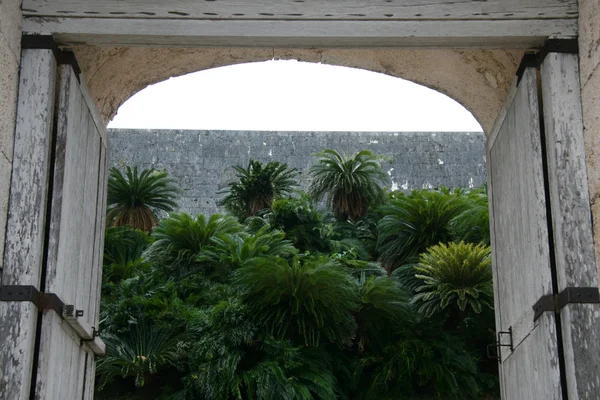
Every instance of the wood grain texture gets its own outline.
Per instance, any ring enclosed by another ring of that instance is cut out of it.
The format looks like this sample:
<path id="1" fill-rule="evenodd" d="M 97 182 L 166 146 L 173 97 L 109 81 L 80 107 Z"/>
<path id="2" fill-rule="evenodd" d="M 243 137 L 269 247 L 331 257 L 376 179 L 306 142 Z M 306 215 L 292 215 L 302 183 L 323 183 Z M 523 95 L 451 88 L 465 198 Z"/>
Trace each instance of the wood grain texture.
<path id="1" fill-rule="evenodd" d="M 514 353 L 506 347 L 502 348 L 501 380 L 503 399 L 561 399 L 556 330 L 553 314 L 547 313 L 534 324 L 532 305 L 543 295 L 552 293 L 552 281 L 550 267 L 550 255 L 545 196 L 536 69 L 527 68 L 519 85 L 514 85 L 509 100 L 491 136 L 492 140 L 488 148 L 489 178 L 492 193 L 490 198 L 493 223 L 493 260 L 497 331 L 513 330 Z"/>
<path id="2" fill-rule="evenodd" d="M 558 285 L 559 292 L 568 287 L 598 287 L 588 183 L 585 158 L 578 56 L 573 54 L 562 54 L 550 53 L 542 64 L 541 70 L 550 200 L 551 205 Z M 597 358 L 600 353 L 600 304 L 590 305 L 573 304 L 566 307 L 561 313 L 567 386 L 570 399 L 600 399 L 600 367 Z"/>
<path id="3" fill-rule="evenodd" d="M 44 247 L 47 194 L 49 175 L 51 132 L 52 132 L 56 75 L 56 64 L 52 52 L 47 50 L 24 50 L 22 55 L 11 191 L 6 239 L 6 247 L 2 283 L 6 285 L 32 285 L 39 289 Z M 33 304 L 1 302 L 0 307 L 0 388 L 0 399 L 24 400 L 29 398 L 37 320 L 37 309 Z"/>
<path id="4" fill-rule="evenodd" d="M 25 15 L 49 16 L 72 16 L 85 17 L 96 16 L 107 17 L 184 19 L 189 18 L 216 19 L 280 18 L 285 19 L 429 19 L 525 19 L 576 18 L 578 14 L 577 0 L 500 0 L 474 1 L 435 0 L 391 1 L 349 0 L 307 0 L 300 2 L 285 0 L 264 0 L 256 1 L 230 0 L 208 1 L 186 0 L 173 0 L 166 2 L 162 0 L 139 0 L 129 1 L 105 0 L 84 1 L 78 0 L 23 0 L 23 10 Z"/>
<path id="5" fill-rule="evenodd" d="M 98 327 L 98 315 L 102 258 L 103 218 L 106 187 L 106 172 L 104 130 L 98 126 L 85 94 L 70 65 L 63 65 L 59 67 L 60 87 L 57 115 L 57 128 L 54 185 L 49 235 L 50 235 L 46 280 L 46 290 L 55 293 L 67 304 L 71 304 L 83 312 L 82 320 L 86 325 Z M 49 400 L 91 398 L 93 390 L 93 376 L 95 372 L 94 355 L 72 328 L 52 312 L 45 312 L 42 319 L 40 357 L 37 374 L 36 400 Z M 55 379 L 56 371 L 60 371 L 61 380 Z"/>
<path id="6" fill-rule="evenodd" d="M 556 344 L 556 326 L 553 313 L 545 313 L 540 318 L 538 327 L 531 332 L 531 336 L 517 347 L 512 355 L 502 363 L 502 369 L 505 381 L 502 391 L 502 398 L 508 400 L 562 400 L 562 395 L 559 371 L 559 357 Z"/>
<path id="7" fill-rule="evenodd" d="M 422 21 L 304 20 L 223 20 L 135 19 L 57 17 L 32 17 L 23 19 L 23 32 L 31 34 L 52 34 L 61 45 L 82 44 L 120 46 L 239 47 L 307 48 L 322 47 L 333 48 L 366 47 L 465 48 L 500 49 L 525 49 L 541 46 L 548 37 L 575 37 L 578 32 L 577 19 L 499 20 L 426 20 Z"/>

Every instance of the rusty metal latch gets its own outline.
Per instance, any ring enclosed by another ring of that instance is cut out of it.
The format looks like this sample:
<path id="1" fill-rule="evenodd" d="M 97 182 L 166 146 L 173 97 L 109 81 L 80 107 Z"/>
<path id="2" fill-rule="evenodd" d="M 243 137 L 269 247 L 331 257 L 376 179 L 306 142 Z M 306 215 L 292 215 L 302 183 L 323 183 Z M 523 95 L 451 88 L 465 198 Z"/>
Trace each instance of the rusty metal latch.
<path id="1" fill-rule="evenodd" d="M 600 304 L 600 292 L 598 288 L 592 287 L 571 287 L 564 289 L 560 294 L 544 295 L 533 305 L 534 315 L 534 322 L 545 312 L 552 312 L 559 313 L 563 308 L 569 304 Z"/>
<path id="2" fill-rule="evenodd" d="M 501 331 L 497 333 L 497 339 L 496 343 L 487 345 L 487 357 L 491 359 L 496 359 L 501 363 L 501 347 L 509 347 L 511 351 L 514 351 L 514 347 L 512 331 L 512 327 L 508 327 L 508 331 Z M 491 354 L 490 349 L 496 346 L 496 355 Z M 508 335 L 509 343 L 503 342 L 503 337 Z"/>
<path id="3" fill-rule="evenodd" d="M 106 346 L 99 337 L 97 329 L 91 326 L 86 322 L 80 319 L 84 314 L 83 310 L 78 310 L 72 305 L 66 305 L 56 294 L 50 293 L 42 293 L 33 286 L 29 285 L 5 285 L 0 287 L 0 302 L 29 302 L 34 304 L 38 310 L 53 310 L 65 321 L 69 324 L 71 328 L 75 331 L 81 340 L 87 344 L 96 355 L 105 355 L 106 351 Z"/>

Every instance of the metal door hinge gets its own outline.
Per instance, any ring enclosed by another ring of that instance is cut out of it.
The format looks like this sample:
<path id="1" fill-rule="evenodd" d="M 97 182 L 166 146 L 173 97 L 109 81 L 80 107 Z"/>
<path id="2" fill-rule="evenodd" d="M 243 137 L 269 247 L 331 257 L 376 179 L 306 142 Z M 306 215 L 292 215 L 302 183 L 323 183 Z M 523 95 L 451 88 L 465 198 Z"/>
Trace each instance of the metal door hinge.
<path id="1" fill-rule="evenodd" d="M 533 305 L 534 315 L 534 322 L 545 312 L 552 312 L 559 313 L 563 308 L 569 304 L 600 304 L 600 293 L 598 288 L 592 287 L 572 287 L 564 289 L 560 294 L 544 295 Z"/>
<path id="2" fill-rule="evenodd" d="M 547 56 L 551 53 L 558 53 L 577 54 L 579 49 L 578 40 L 575 38 L 565 38 L 563 39 L 553 38 L 547 40 L 541 48 L 536 52 L 529 52 L 525 54 L 519 66 L 516 74 L 517 76 L 517 86 L 519 85 L 524 73 L 527 68 L 534 68 L 539 69 Z"/>
<path id="3" fill-rule="evenodd" d="M 48 293 L 40 293 L 34 286 L 28 285 L 5 285 L 0 287 L 0 301 L 5 302 L 31 302 L 40 310 L 53 310 L 62 315 L 63 309 L 65 305 L 56 294 Z"/>
<path id="4" fill-rule="evenodd" d="M 106 347 L 102 341 L 98 336 L 98 331 L 80 318 L 84 315 L 83 310 L 78 310 L 72 305 L 65 305 L 63 301 L 55 294 L 51 293 L 42 293 L 33 286 L 29 285 L 6 285 L 0 287 L 0 302 L 29 302 L 34 304 L 38 310 L 53 310 L 65 321 L 69 324 L 72 329 L 76 332 L 82 342 L 86 342 L 96 355 L 105 355 Z"/>

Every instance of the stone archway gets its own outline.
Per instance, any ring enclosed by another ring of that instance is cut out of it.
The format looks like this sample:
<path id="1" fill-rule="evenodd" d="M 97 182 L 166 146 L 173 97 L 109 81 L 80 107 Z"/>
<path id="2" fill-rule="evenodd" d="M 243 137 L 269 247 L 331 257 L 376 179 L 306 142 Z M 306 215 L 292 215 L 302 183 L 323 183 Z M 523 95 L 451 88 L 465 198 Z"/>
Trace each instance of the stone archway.
<path id="1" fill-rule="evenodd" d="M 253 48 L 202 48 L 198 49 L 164 48 L 120 48 L 80 46 L 74 49 L 82 69 L 87 77 L 88 84 L 103 117 L 108 121 L 114 116 L 119 106 L 134 94 L 149 85 L 176 76 L 207 69 L 236 64 L 277 59 L 291 59 L 364 69 L 410 80 L 439 91 L 458 101 L 474 115 L 486 132 L 490 130 L 507 93 L 523 51 L 457 50 L 356 49 L 275 49 Z"/>

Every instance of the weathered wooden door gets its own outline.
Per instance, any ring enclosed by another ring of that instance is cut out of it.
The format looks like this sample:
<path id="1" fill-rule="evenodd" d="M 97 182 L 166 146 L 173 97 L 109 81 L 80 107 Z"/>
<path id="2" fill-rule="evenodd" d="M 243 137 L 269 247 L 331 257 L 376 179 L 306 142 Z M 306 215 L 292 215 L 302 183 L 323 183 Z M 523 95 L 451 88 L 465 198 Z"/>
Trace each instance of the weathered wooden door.
<path id="1" fill-rule="evenodd" d="M 73 56 L 57 50 L 24 49 L 22 57 L 18 112 L 4 270 L 0 307 L 0 368 L 2 375 L 0 382 L 0 398 L 13 400 L 38 399 L 93 399 L 95 367 L 95 356 L 104 352 L 103 344 L 96 334 L 98 325 L 108 158 L 108 144 L 103 123 L 97 114 L 84 85 L 80 82 Z"/>
<path id="2" fill-rule="evenodd" d="M 551 52 L 526 58 L 504 108 L 489 139 L 487 152 L 493 256 L 494 285 L 502 394 L 504 400 L 600 399 L 600 372 L 595 358 L 600 354 L 598 340 L 584 340 L 598 337 L 600 324 L 594 316 L 600 309 L 596 303 L 598 296 L 590 209 L 583 142 L 578 63 L 577 54 Z"/>

